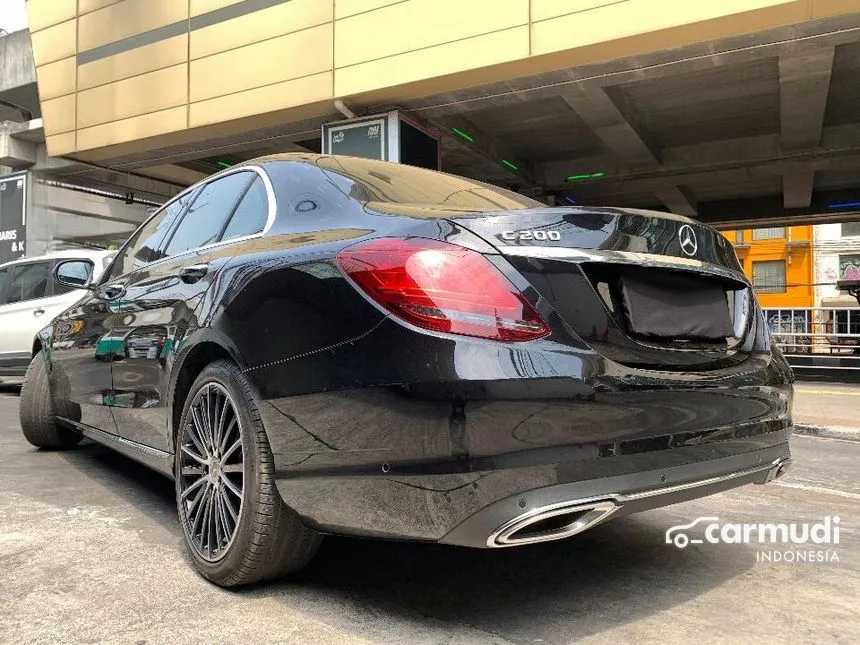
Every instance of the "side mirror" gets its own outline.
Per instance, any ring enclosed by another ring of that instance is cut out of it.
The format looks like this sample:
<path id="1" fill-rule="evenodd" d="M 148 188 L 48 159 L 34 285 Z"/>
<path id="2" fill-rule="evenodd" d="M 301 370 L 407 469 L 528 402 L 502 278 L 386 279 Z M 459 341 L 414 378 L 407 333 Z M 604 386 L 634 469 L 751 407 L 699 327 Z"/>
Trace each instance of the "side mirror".
<path id="1" fill-rule="evenodd" d="M 74 289 L 92 289 L 90 282 L 94 268 L 94 263 L 89 260 L 69 260 L 58 263 L 55 268 L 53 273 L 55 281 L 60 285 Z"/>

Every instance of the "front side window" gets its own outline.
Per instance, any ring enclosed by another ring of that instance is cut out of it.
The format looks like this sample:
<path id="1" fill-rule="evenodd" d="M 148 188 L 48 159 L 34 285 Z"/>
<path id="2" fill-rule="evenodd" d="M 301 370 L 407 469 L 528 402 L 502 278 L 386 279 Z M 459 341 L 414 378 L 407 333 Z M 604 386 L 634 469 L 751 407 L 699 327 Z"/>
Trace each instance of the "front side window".
<path id="1" fill-rule="evenodd" d="M 6 302 L 10 304 L 45 297 L 50 277 L 50 263 L 46 262 L 19 265 L 12 267 L 11 278 L 6 297 Z"/>
<path id="2" fill-rule="evenodd" d="M 253 171 L 230 174 L 204 185 L 176 228 L 165 250 L 167 256 L 175 255 L 188 250 L 202 247 L 220 240 L 228 220 L 238 200 L 251 180 L 257 176 Z"/>
<path id="3" fill-rule="evenodd" d="M 165 237 L 178 216 L 184 211 L 196 192 L 192 190 L 170 203 L 159 211 L 134 234 L 130 240 L 119 252 L 112 265 L 110 273 L 105 280 L 114 279 L 158 259 L 165 257 L 161 247 Z"/>
<path id="4" fill-rule="evenodd" d="M 786 285 L 785 262 L 781 260 L 777 261 L 752 261 L 753 286 L 756 291 L 760 293 L 786 293 Z"/>
<path id="5" fill-rule="evenodd" d="M 242 198 L 231 219 L 221 239 L 226 240 L 257 234 L 263 230 L 268 218 L 269 201 L 264 183 L 260 177 L 256 177 L 250 187 Z"/>

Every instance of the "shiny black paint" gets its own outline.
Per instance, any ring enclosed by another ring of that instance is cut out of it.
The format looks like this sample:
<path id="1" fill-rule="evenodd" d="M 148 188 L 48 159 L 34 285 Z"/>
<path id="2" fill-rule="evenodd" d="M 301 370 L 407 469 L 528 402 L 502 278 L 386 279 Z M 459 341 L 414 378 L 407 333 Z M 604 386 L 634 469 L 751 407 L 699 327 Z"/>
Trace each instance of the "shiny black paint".
<path id="1" fill-rule="evenodd" d="M 59 315 L 52 323 L 51 332 L 42 343 L 48 348 L 52 392 L 58 412 L 73 420 L 112 433 L 116 433 L 116 425 L 108 404 L 112 393 L 111 363 L 113 354 L 107 345 L 113 323 L 113 312 L 108 303 L 92 291 L 73 307 Z"/>
<path id="2" fill-rule="evenodd" d="M 662 365 L 653 352 L 650 361 L 630 360 L 633 351 L 598 307 L 594 334 L 576 333 L 547 283 L 546 274 L 565 275 L 566 286 L 594 305 L 594 293 L 577 264 L 504 256 L 491 245 L 505 246 L 500 230 L 561 230 L 562 241 L 529 244 L 681 256 L 676 237 L 681 220 L 611 209 L 541 209 L 491 215 L 458 212 L 440 219 L 438 209 L 398 208 L 371 209 L 345 195 L 313 165 L 295 160 L 263 162 L 275 190 L 279 214 L 267 234 L 152 264 L 122 277 L 123 295 L 108 300 L 96 291 L 55 321 L 46 344 L 54 396 L 70 420 L 123 439 L 117 445 L 129 455 L 135 443 L 171 455 L 183 373 L 198 353 L 213 346 L 239 364 L 255 390 L 276 463 L 279 490 L 287 503 L 313 525 L 325 531 L 439 541 L 474 514 L 517 494 L 536 501 L 547 487 L 569 486 L 571 491 L 592 491 L 606 477 L 635 477 L 659 487 L 661 473 L 724 458 L 754 465 L 766 451 L 788 454 L 792 376 L 782 357 L 771 348 L 757 308 L 744 347 L 732 360 L 712 364 Z M 487 254 L 549 322 L 553 334 L 539 341 L 509 344 L 417 330 L 391 318 L 350 284 L 333 262 L 338 250 L 365 238 L 382 236 L 417 236 L 449 241 Z M 738 268 L 729 244 L 708 230 L 698 226 L 701 259 L 731 270 Z M 182 281 L 182 268 L 206 262 L 210 269 L 199 282 Z M 151 449 L 137 457 L 169 473 L 169 459 L 156 460 Z M 608 334 L 615 334 L 617 343 L 600 345 Z"/>

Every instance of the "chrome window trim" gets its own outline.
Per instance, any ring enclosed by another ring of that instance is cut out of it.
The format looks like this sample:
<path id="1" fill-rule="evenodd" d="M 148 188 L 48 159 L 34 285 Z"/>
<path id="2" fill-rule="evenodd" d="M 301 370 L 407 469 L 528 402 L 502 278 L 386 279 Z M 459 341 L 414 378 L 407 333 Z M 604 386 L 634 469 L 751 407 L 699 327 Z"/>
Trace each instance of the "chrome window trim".
<path id="1" fill-rule="evenodd" d="M 262 180 L 267 193 L 268 209 L 267 220 L 261 232 L 255 234 L 233 238 L 190 249 L 143 264 L 113 279 L 113 281 L 119 280 L 133 272 L 156 266 L 161 264 L 184 256 L 234 243 L 264 237 L 273 226 L 277 211 L 277 201 L 274 189 L 270 178 L 262 166 L 254 165 L 243 165 L 226 169 L 188 187 L 163 204 L 153 215 L 142 223 L 142 227 L 166 208 L 184 196 L 203 187 L 207 184 L 229 175 L 241 172 L 254 171 Z M 184 218 L 185 212 L 173 225 L 174 232 Z M 130 238 L 140 229 L 136 229 L 129 237 Z M 119 255 L 119 250 L 114 257 L 114 262 Z M 109 271 L 105 270 L 104 275 L 109 275 Z"/>

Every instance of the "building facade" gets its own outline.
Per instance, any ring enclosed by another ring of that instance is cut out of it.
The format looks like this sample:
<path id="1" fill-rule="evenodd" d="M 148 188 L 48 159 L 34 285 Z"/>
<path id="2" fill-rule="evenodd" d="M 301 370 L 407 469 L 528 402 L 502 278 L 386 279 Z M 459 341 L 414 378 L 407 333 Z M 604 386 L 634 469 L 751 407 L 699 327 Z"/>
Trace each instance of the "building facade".
<path id="1" fill-rule="evenodd" d="M 815 303 L 813 226 L 793 226 L 724 231 L 724 235 L 732 242 L 745 273 L 753 285 L 762 307 L 791 309 L 813 307 Z"/>
<path id="2" fill-rule="evenodd" d="M 838 280 L 860 279 L 860 222 L 846 222 L 815 225 L 815 297 L 816 307 L 856 307 L 858 303 L 855 298 L 846 292 L 837 290 L 836 284 Z"/>

